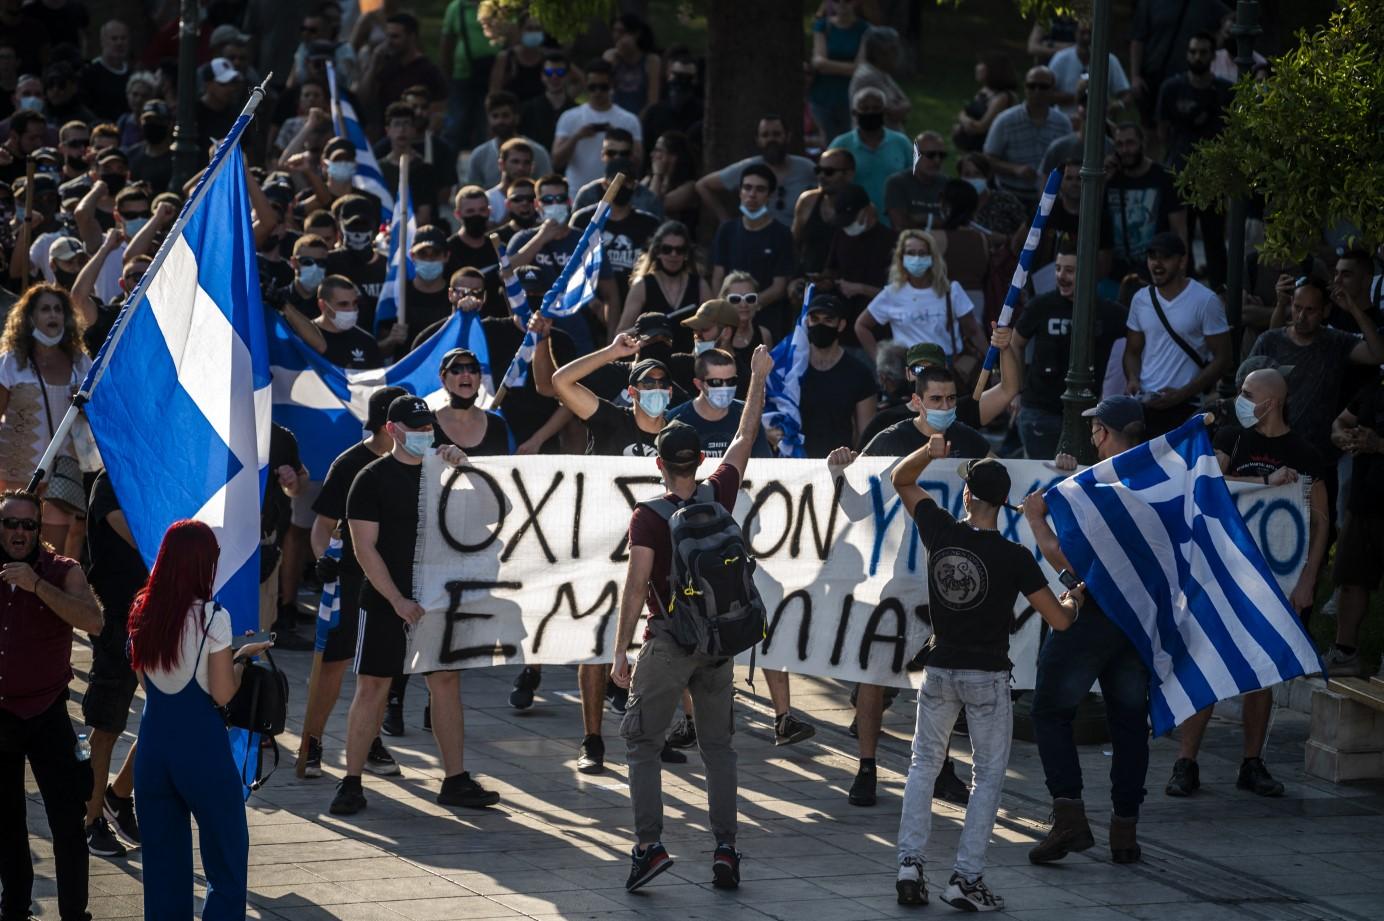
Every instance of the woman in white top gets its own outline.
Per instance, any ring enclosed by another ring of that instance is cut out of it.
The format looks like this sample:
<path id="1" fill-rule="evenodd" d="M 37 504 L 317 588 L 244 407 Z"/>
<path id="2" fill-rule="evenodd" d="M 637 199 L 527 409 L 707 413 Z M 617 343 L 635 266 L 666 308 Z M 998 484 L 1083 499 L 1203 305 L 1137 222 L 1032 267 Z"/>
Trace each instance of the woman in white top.
<path id="1" fill-rule="evenodd" d="M 83 346 L 78 320 L 67 289 L 51 283 L 31 286 L 9 312 L 0 341 L 0 490 L 25 487 L 92 363 Z M 43 505 L 42 538 L 61 552 L 66 546 L 68 531 L 76 519 L 73 507 L 47 500 Z M 76 458 L 70 434 L 59 450 L 59 455 Z M 40 492 L 48 493 L 46 482 Z"/>
<path id="2" fill-rule="evenodd" d="M 185 519 L 168 528 L 148 581 L 131 607 L 129 627 L 131 664 L 147 694 L 134 770 L 136 810 L 140 822 L 146 919 L 192 918 L 194 880 L 190 818 L 196 817 L 207 890 L 203 919 L 221 921 L 245 918 L 248 848 L 248 833 L 240 774 L 233 757 L 224 719 L 217 708 L 230 702 L 239 685 L 245 660 L 271 646 L 269 642 L 243 645 L 233 662 L 229 613 L 211 602 L 220 547 L 209 525 Z"/>
<path id="3" fill-rule="evenodd" d="M 971 347 L 973 355 L 983 355 L 987 346 L 973 302 L 959 284 L 948 280 L 946 264 L 935 237 L 927 231 L 908 229 L 900 234 L 890 268 L 889 281 L 856 320 L 855 332 L 863 348 L 874 357 L 880 328 L 886 324 L 891 328 L 893 340 L 907 346 L 928 342 L 940 346 L 953 364 Z"/>

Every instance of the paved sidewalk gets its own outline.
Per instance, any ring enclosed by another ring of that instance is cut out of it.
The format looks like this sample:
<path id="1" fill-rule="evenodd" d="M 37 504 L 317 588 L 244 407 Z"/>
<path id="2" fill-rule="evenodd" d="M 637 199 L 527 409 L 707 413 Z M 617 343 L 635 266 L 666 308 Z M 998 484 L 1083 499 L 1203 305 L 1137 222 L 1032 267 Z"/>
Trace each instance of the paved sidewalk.
<path id="1" fill-rule="evenodd" d="M 407 735 L 385 741 L 403 767 L 403 777 L 364 780 L 370 807 L 348 821 L 326 814 L 343 764 L 345 705 L 338 707 L 329 726 L 324 778 L 298 782 L 292 766 L 310 657 L 304 653 L 276 654 L 293 681 L 289 731 L 280 741 L 290 753 L 265 789 L 250 800 L 250 917 L 296 919 L 670 919 L 765 919 L 827 921 L 916 916 L 894 903 L 894 846 L 912 719 L 909 693 L 885 716 L 890 738 L 880 746 L 880 804 L 867 810 L 849 806 L 845 796 L 855 770 L 845 691 L 836 683 L 795 677 L 795 708 L 819 723 L 815 740 L 777 749 L 765 701 L 742 688 L 737 740 L 740 756 L 743 887 L 729 894 L 710 887 L 710 849 L 699 755 L 665 772 L 666 844 L 677 866 L 638 894 L 624 893 L 631 819 L 617 718 L 607 716 L 608 771 L 592 778 L 574 772 L 580 723 L 574 668 L 547 668 L 535 708 L 521 715 L 506 706 L 515 667 L 466 671 L 467 768 L 502 793 L 501 806 L 485 811 L 449 810 L 434 802 L 441 774 L 432 737 L 419 728 L 425 696 L 421 679 L 411 683 L 406 707 Z M 1136 866 L 1112 865 L 1106 846 L 1108 811 L 1105 746 L 1082 748 L 1097 847 L 1054 866 L 1033 867 L 1025 852 L 1041 834 L 1050 807 L 1034 745 L 1016 742 L 985 880 L 1008 901 L 1005 917 L 1033 921 L 1260 919 L 1378 919 L 1384 906 L 1384 784 L 1337 786 L 1306 777 L 1301 771 L 1305 716 L 1278 711 L 1267 761 L 1289 790 L 1281 800 L 1262 800 L 1233 787 L 1239 756 L 1238 726 L 1214 720 L 1201 758 L 1203 789 L 1193 800 L 1171 800 L 1161 793 L 1177 749 L 1168 739 L 1155 742 L 1140 836 L 1145 860 Z M 137 850 L 121 860 L 91 860 L 91 911 L 97 919 L 141 916 L 140 856 Z M 30 778 L 28 792 L 39 918 L 57 918 L 52 862 L 40 800 Z M 945 884 L 963 812 L 945 804 L 937 818 L 927 875 L 934 897 Z M 73 714 L 90 659 L 89 646 L 77 643 Z M 970 769 L 965 742 L 957 742 L 962 775 Z M 116 753 L 117 765 L 132 737 L 129 733 Z M 922 911 L 951 913 L 937 901 Z"/>

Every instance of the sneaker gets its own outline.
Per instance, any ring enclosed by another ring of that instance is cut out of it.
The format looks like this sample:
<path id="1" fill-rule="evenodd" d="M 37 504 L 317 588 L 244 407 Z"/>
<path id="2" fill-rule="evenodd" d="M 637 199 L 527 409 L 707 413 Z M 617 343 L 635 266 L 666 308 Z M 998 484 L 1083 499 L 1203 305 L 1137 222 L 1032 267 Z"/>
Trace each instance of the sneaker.
<path id="1" fill-rule="evenodd" d="M 625 712 L 629 695 L 629 690 L 618 686 L 612 682 L 608 682 L 605 695 L 613 711 L 620 714 Z"/>
<path id="2" fill-rule="evenodd" d="M 855 806 L 873 806 L 876 802 L 876 787 L 877 773 L 875 768 L 868 768 L 862 766 L 856 775 L 848 795 L 848 802 Z"/>
<path id="3" fill-rule="evenodd" d="M 541 670 L 525 666 L 514 681 L 514 689 L 511 693 L 509 699 L 510 706 L 514 709 L 522 711 L 532 707 L 534 700 L 534 693 L 541 683 Z"/>
<path id="4" fill-rule="evenodd" d="M 722 843 L 717 845 L 713 857 L 713 884 L 716 888 L 725 889 L 737 889 L 740 882 L 740 866 L 741 854 L 730 844 Z"/>
<path id="5" fill-rule="evenodd" d="M 974 882 L 967 882 L 959 873 L 952 873 L 947 888 L 942 897 L 943 901 L 955 908 L 965 911 L 1000 911 L 1004 909 L 1004 900 L 990 891 L 981 878 L 977 878 Z"/>
<path id="6" fill-rule="evenodd" d="M 431 718 L 430 703 L 425 705 L 423 713 L 422 726 L 421 728 L 425 731 L 431 733 L 433 730 Z"/>
<path id="7" fill-rule="evenodd" d="M 922 862 L 916 858 L 908 857 L 900 865 L 896 881 L 897 904 L 909 906 L 919 906 L 928 904 L 928 896 L 925 879 L 922 870 Z"/>
<path id="8" fill-rule="evenodd" d="M 444 778 L 437 800 L 438 804 L 474 808 L 482 808 L 492 806 L 498 803 L 500 799 L 498 792 L 486 790 L 466 772 Z"/>
<path id="9" fill-rule="evenodd" d="M 650 845 L 641 852 L 637 845 L 631 850 L 632 866 L 630 874 L 625 885 L 626 890 L 631 892 L 641 887 L 660 874 L 671 868 L 674 862 L 660 842 Z"/>
<path id="10" fill-rule="evenodd" d="M 316 737 L 309 737 L 305 761 L 304 778 L 317 778 L 322 776 L 321 762 L 323 751 L 322 743 Z"/>
<path id="11" fill-rule="evenodd" d="M 1200 787 L 1198 762 L 1185 758 L 1179 758 L 1175 763 L 1172 775 L 1165 789 L 1166 796 L 1185 797 L 1190 795 Z"/>
<path id="12" fill-rule="evenodd" d="M 955 771 L 955 762 L 949 757 L 945 762 L 934 784 L 934 798 L 950 803 L 964 807 L 968 805 L 970 792 L 968 787 L 958 776 Z"/>
<path id="13" fill-rule="evenodd" d="M 385 714 L 381 726 L 381 731 L 385 736 L 398 737 L 405 734 L 401 700 L 390 700 L 387 704 Z"/>
<path id="14" fill-rule="evenodd" d="M 1363 677 L 1365 672 L 1360 660 L 1358 649 L 1351 653 L 1347 653 L 1334 644 L 1322 657 L 1322 662 L 1324 666 L 1326 675 L 1330 677 Z"/>
<path id="15" fill-rule="evenodd" d="M 688 760 L 687 755 L 671 746 L 666 740 L 665 744 L 660 754 L 660 759 L 663 764 L 686 764 Z"/>
<path id="16" fill-rule="evenodd" d="M 1281 796 L 1285 789 L 1283 783 L 1273 778 L 1261 758 L 1246 758 L 1242 762 L 1236 784 L 1237 788 L 1251 791 L 1260 796 L 1269 797 Z"/>
<path id="17" fill-rule="evenodd" d="M 103 814 L 86 827 L 86 839 L 89 852 L 94 856 L 107 857 L 122 857 L 126 855 L 127 849 L 117 838 Z"/>
<path id="18" fill-rule="evenodd" d="M 678 749 L 690 749 L 696 746 L 697 740 L 694 718 L 685 714 L 669 733 L 666 740 L 668 746 Z"/>
<path id="19" fill-rule="evenodd" d="M 133 796 L 121 797 L 115 794 L 112 786 L 108 785 L 105 792 L 103 814 L 109 823 L 127 840 L 137 845 L 141 840 Z"/>
<path id="20" fill-rule="evenodd" d="M 394 776 L 401 774 L 401 769 L 395 760 L 383 744 L 381 739 L 377 736 L 373 741 L 365 763 L 365 769 L 379 776 Z"/>
<path id="21" fill-rule="evenodd" d="M 362 789 L 360 777 L 346 776 L 339 782 L 337 792 L 329 807 L 329 814 L 343 816 L 355 814 L 366 808 L 367 803 Z"/>
<path id="22" fill-rule="evenodd" d="M 778 716 L 775 723 L 775 745 L 780 746 L 794 744 L 810 738 L 815 735 L 815 726 L 794 717 L 790 711 Z"/>
<path id="23" fill-rule="evenodd" d="M 585 737 L 581 742 L 580 753 L 576 767 L 579 773 L 588 774 L 598 774 L 604 772 L 604 743 L 601 736 L 592 734 Z"/>

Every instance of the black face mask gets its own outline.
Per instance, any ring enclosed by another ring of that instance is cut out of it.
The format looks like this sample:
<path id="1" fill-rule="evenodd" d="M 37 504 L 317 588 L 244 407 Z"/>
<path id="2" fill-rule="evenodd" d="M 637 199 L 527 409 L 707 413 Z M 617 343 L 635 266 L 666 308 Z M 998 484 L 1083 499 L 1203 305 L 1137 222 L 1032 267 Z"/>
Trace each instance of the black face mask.
<path id="1" fill-rule="evenodd" d="M 858 129 L 866 131 L 876 131 L 882 128 L 884 123 L 884 117 L 883 113 L 857 113 L 856 118 Z"/>
<path id="2" fill-rule="evenodd" d="M 451 408 L 456 409 L 468 410 L 475 404 L 478 394 L 473 394 L 469 397 L 465 397 L 449 392 L 449 404 Z"/>
<path id="3" fill-rule="evenodd" d="M 785 155 L 785 147 L 783 143 L 775 141 L 767 144 L 762 148 L 762 154 L 766 162 L 771 163 L 781 163 Z"/>
<path id="4" fill-rule="evenodd" d="M 676 103 L 686 102 L 694 97 L 696 93 L 696 85 L 694 81 L 685 79 L 673 79 L 668 82 L 668 92 L 670 100 Z"/>
<path id="5" fill-rule="evenodd" d="M 126 177 L 120 174 L 111 173 L 107 174 L 104 173 L 100 175 L 100 180 L 106 184 L 107 190 L 112 197 L 123 189 L 126 183 Z"/>
<path id="6" fill-rule="evenodd" d="M 1210 63 L 1199 59 L 1196 61 L 1188 63 L 1188 69 L 1190 73 L 1200 76 L 1206 74 L 1210 69 Z"/>
<path id="7" fill-rule="evenodd" d="M 54 276 L 57 283 L 71 292 L 78 273 L 67 272 L 54 267 Z"/>
<path id="8" fill-rule="evenodd" d="M 485 233 L 487 225 L 487 218 L 482 215 L 471 215 L 462 218 L 462 222 L 464 233 L 468 236 L 475 238 L 483 237 Z"/>
<path id="9" fill-rule="evenodd" d="M 169 126 L 159 123 L 147 123 L 142 126 L 142 134 L 146 143 L 154 145 L 161 144 L 169 136 Z"/>
<path id="10" fill-rule="evenodd" d="M 823 324 L 809 326 L 807 330 L 807 336 L 810 344 L 818 348 L 829 348 L 837 342 L 840 332 L 835 326 Z"/>
<path id="11" fill-rule="evenodd" d="M 627 184 L 622 186 L 620 190 L 614 197 L 612 201 L 615 206 L 623 207 L 628 206 L 633 196 L 633 189 Z"/>
<path id="12" fill-rule="evenodd" d="M 86 162 L 82 157 L 69 155 L 65 157 L 65 162 L 68 169 L 76 173 L 84 172 L 88 167 Z"/>

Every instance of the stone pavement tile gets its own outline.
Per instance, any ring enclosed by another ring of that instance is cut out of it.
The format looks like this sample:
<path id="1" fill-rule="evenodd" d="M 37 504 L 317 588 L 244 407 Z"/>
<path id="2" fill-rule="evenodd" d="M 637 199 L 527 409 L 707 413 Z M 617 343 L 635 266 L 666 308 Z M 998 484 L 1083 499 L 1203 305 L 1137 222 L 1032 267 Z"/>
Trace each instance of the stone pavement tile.
<path id="1" fill-rule="evenodd" d="M 1096 903 L 1117 906 L 1140 904 L 1161 904 L 1196 901 L 1202 898 L 1199 894 L 1152 880 L 1135 878 L 1116 881 L 1090 883 L 1073 880 L 1068 881 L 1064 891 L 1090 900 Z M 1206 893 L 1207 898 L 1214 894 Z"/>
<path id="2" fill-rule="evenodd" d="M 324 880 L 321 875 L 304 867 L 296 865 L 275 866 L 271 865 L 256 865 L 249 868 L 248 884 L 251 889 L 272 886 L 288 886 L 307 883 L 320 883 Z"/>
<path id="3" fill-rule="evenodd" d="M 867 921 L 878 917 L 878 909 L 853 899 L 836 896 L 828 896 L 820 899 L 799 900 L 752 904 L 755 909 L 779 921 L 850 921 Z"/>
<path id="4" fill-rule="evenodd" d="M 836 895 L 859 899 L 874 896 L 884 892 L 893 893 L 895 889 L 896 871 L 891 869 L 840 876 L 826 876 L 813 878 L 811 883 Z"/>
<path id="5" fill-rule="evenodd" d="M 250 886 L 249 899 L 251 903 L 274 909 L 281 907 L 301 905 L 328 905 L 354 903 L 368 901 L 359 894 L 337 883 L 318 882 L 265 886 Z"/>
<path id="6" fill-rule="evenodd" d="M 376 851 L 376 856 L 311 863 L 300 867 L 322 879 L 334 881 L 372 880 L 429 875 L 427 869 Z M 251 866 L 252 879 L 256 868 Z"/>
<path id="7" fill-rule="evenodd" d="M 89 890 L 91 894 L 124 895 L 138 897 L 142 896 L 143 888 L 142 880 L 138 873 L 132 871 L 128 873 L 89 875 Z M 51 879 L 36 879 L 34 891 L 38 896 L 40 884 L 52 885 L 56 882 Z M 93 867 L 97 861 L 93 858 Z"/>
<path id="8" fill-rule="evenodd" d="M 1376 895 L 1333 895 L 1319 897 L 1316 901 L 1338 910 L 1343 914 L 1348 913 L 1361 917 L 1378 918 L 1381 912 L 1382 900 Z"/>
<path id="9" fill-rule="evenodd" d="M 1014 909 L 1006 902 L 1005 915 L 1018 921 L 1130 921 L 1135 917 L 1128 913 L 1108 906 L 1023 910 Z M 1220 921 L 1214 913 L 1209 913 L 1203 916 L 1208 921 Z"/>
<path id="10" fill-rule="evenodd" d="M 1073 909 L 1099 907 L 1099 901 L 1077 891 L 1075 887 L 1069 888 L 1053 885 L 1027 885 L 1005 884 L 997 873 L 986 871 L 985 881 L 995 893 L 1005 899 L 1007 912 L 1023 910 Z M 939 897 L 949 883 L 950 873 L 938 875 L 934 889 L 934 897 Z"/>
<path id="11" fill-rule="evenodd" d="M 411 921 L 468 921 L 472 919 L 521 918 L 521 913 L 485 897 L 472 895 L 468 896 L 391 901 L 376 901 L 372 904 L 386 908 Z"/>
<path id="12" fill-rule="evenodd" d="M 567 891 L 583 885 L 590 885 L 595 881 L 590 871 L 565 871 L 536 872 L 534 868 L 529 868 L 497 872 L 461 871 L 447 874 L 444 878 L 477 895 L 491 896 L 513 893 L 533 893 Z"/>
<path id="13" fill-rule="evenodd" d="M 476 894 L 456 881 L 439 876 L 427 875 L 371 880 L 362 880 L 334 883 L 334 885 L 355 896 L 354 901 L 390 902 L 402 900 L 431 899 L 465 897 Z"/>
<path id="14" fill-rule="evenodd" d="M 275 914 L 286 921 L 401 921 L 402 916 L 382 905 L 355 903 L 326 906 L 290 906 L 275 910 Z"/>
<path id="15" fill-rule="evenodd" d="M 530 894 L 512 893 L 493 896 L 493 900 L 522 914 L 531 915 L 576 912 L 603 912 L 629 909 L 628 905 L 611 899 L 600 893 L 589 890 L 576 889 L 558 892 Z"/>

